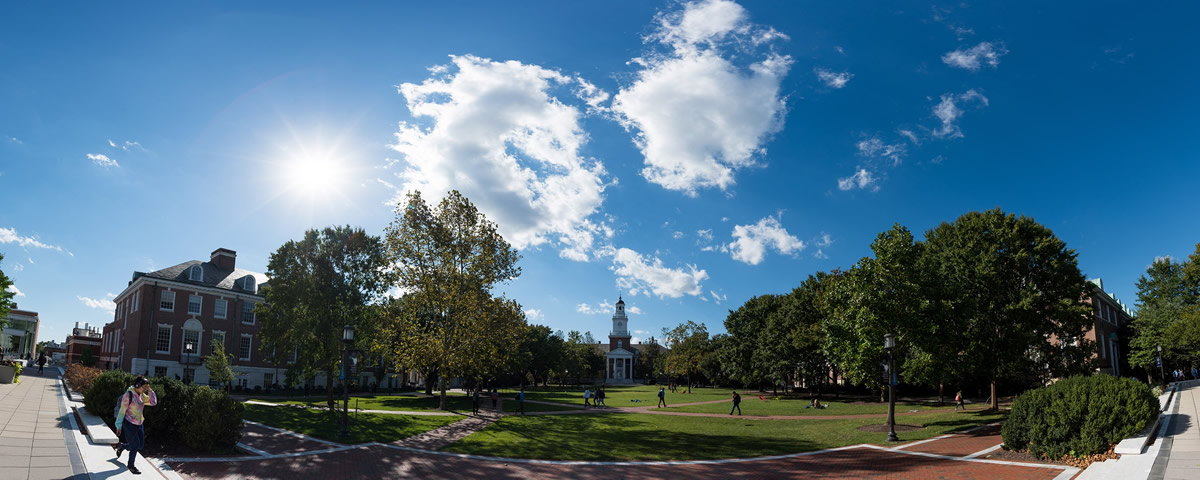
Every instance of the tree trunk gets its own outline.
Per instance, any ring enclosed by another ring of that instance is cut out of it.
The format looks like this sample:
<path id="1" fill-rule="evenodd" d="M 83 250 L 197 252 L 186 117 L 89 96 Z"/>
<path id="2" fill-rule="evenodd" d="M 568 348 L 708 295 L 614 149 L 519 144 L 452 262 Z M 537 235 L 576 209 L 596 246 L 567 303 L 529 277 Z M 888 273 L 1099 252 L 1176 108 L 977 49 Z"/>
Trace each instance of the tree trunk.
<path id="1" fill-rule="evenodd" d="M 939 382 L 939 406 L 944 406 L 945 402 L 944 401 L 944 382 Z"/>
<path id="2" fill-rule="evenodd" d="M 997 385 L 997 381 L 993 378 L 991 382 L 991 398 L 990 409 L 994 411 L 998 410 Z"/>
<path id="3" fill-rule="evenodd" d="M 840 391 L 838 387 L 838 371 L 835 366 L 832 370 L 833 385 L 835 397 L 835 399 L 840 399 Z"/>
<path id="4" fill-rule="evenodd" d="M 440 398 L 439 407 L 440 410 L 447 410 L 446 387 L 446 380 L 443 375 L 439 375 Z"/>
<path id="5" fill-rule="evenodd" d="M 422 372 L 424 377 L 425 385 L 425 394 L 432 396 L 433 392 L 433 386 L 432 379 L 436 378 L 437 373 L 436 369 L 431 368 Z"/>

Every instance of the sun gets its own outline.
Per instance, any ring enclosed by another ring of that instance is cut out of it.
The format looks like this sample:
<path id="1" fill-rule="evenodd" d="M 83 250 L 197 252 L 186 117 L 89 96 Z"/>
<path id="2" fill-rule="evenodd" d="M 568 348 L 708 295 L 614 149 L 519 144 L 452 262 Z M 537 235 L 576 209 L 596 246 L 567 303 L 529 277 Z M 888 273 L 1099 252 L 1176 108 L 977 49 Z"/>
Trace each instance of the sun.
<path id="1" fill-rule="evenodd" d="M 332 189 L 340 188 L 345 171 L 334 155 L 323 152 L 318 153 L 306 152 L 291 160 L 285 173 L 289 190 L 301 197 L 322 197 Z"/>

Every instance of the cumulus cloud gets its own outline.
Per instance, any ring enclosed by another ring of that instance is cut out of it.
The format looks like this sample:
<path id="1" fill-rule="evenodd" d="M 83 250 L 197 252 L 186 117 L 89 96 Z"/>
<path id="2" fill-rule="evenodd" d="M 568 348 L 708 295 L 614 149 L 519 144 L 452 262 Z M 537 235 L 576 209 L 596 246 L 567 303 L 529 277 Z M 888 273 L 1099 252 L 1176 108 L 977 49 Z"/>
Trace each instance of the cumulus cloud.
<path id="1" fill-rule="evenodd" d="M 813 69 L 818 79 L 828 87 L 836 89 L 842 88 L 852 79 L 854 75 L 848 72 L 834 72 L 824 68 L 818 67 Z"/>
<path id="2" fill-rule="evenodd" d="M 942 61 L 950 66 L 977 72 L 984 64 L 995 69 L 998 65 L 1001 57 L 1009 53 L 1002 43 L 982 42 L 976 46 L 966 49 L 958 49 L 947 53 L 942 56 Z"/>
<path id="3" fill-rule="evenodd" d="M 426 192 L 428 198 L 439 198 L 452 188 L 460 191 L 499 226 L 501 233 L 518 249 L 549 244 L 560 248 L 560 257 L 587 262 L 596 234 L 606 235 L 611 229 L 590 219 L 603 203 L 606 171 L 601 161 L 581 156 L 580 149 L 589 138 L 580 125 L 581 107 L 569 104 L 577 93 L 586 104 L 606 95 L 584 80 L 541 67 L 513 61 L 499 62 L 468 55 L 451 57 L 451 64 L 431 71 L 434 75 L 420 84 L 406 83 L 398 87 L 414 117 L 428 120 L 428 126 L 401 121 L 393 148 L 404 156 L 407 166 L 396 174 L 401 184 L 396 198 L 413 189 Z"/>
<path id="4" fill-rule="evenodd" d="M 683 4 L 682 10 L 662 13 L 656 16 L 657 29 L 644 40 L 654 47 L 665 51 L 634 59 L 630 62 L 641 67 L 632 84 L 620 90 L 614 97 L 612 111 L 625 129 L 635 134 L 634 141 L 644 157 L 645 167 L 640 173 L 650 182 L 695 197 L 697 189 L 715 187 L 724 190 L 734 183 L 735 170 L 756 164 L 756 159 L 765 153 L 763 146 L 767 139 L 782 128 L 786 102 L 780 94 L 780 83 L 792 64 L 792 57 L 770 51 L 770 44 L 787 37 L 773 29 L 752 24 L 744 8 L 729 0 L 702 0 Z"/>
<path id="5" fill-rule="evenodd" d="M 942 94 L 940 103 L 933 108 L 933 113 L 943 124 L 932 132 L 933 136 L 940 138 L 960 138 L 964 136 L 956 123 L 964 113 L 962 106 L 972 103 L 977 103 L 983 106 L 988 106 L 988 99 L 977 91 L 973 89 L 961 94 Z"/>
<path id="6" fill-rule="evenodd" d="M 674 233 L 673 231 L 672 237 L 675 239 L 682 239 L 685 235 L 684 233 L 679 231 L 675 231 Z"/>
<path id="7" fill-rule="evenodd" d="M 585 303 L 577 304 L 576 310 L 577 312 L 589 315 L 606 314 L 610 314 L 614 311 L 612 307 L 606 300 L 594 305 Z"/>
<path id="8" fill-rule="evenodd" d="M 11 293 L 12 293 L 14 297 L 22 297 L 26 295 L 18 289 L 15 285 L 10 285 L 6 290 Z"/>
<path id="9" fill-rule="evenodd" d="M 626 312 L 630 314 L 637 314 L 639 315 L 643 313 L 643 312 L 639 307 L 635 306 L 630 306 L 626 308 Z"/>
<path id="10" fill-rule="evenodd" d="M 822 249 L 818 249 L 817 251 L 813 253 L 813 257 L 819 259 L 828 259 L 829 257 L 828 255 L 824 253 Z"/>
<path id="11" fill-rule="evenodd" d="M 875 184 L 877 179 L 867 170 L 859 167 L 854 174 L 848 177 L 838 179 L 838 186 L 839 190 L 845 191 L 857 188 L 866 190 L 869 186 L 872 191 L 879 191 L 879 186 Z"/>
<path id="12" fill-rule="evenodd" d="M 110 147 L 117 148 L 125 151 L 138 150 L 145 150 L 139 142 L 127 140 L 120 144 L 117 143 L 110 139 L 107 139 L 108 143 Z"/>
<path id="13" fill-rule="evenodd" d="M 116 308 L 114 301 L 116 295 L 112 293 L 107 293 L 104 298 L 95 299 L 83 296 L 76 296 L 86 307 L 93 308 L 104 310 L 114 314 Z"/>
<path id="14" fill-rule="evenodd" d="M 858 142 L 856 145 L 860 155 L 867 157 L 876 157 L 891 159 L 894 165 L 898 165 L 907 152 L 907 148 L 903 143 L 891 144 L 886 143 L 877 137 L 872 137 Z"/>
<path id="15" fill-rule="evenodd" d="M 642 255 L 635 251 L 627 248 L 614 248 L 610 247 L 603 251 L 604 255 L 612 257 L 613 264 L 610 268 L 617 277 L 617 286 L 628 291 L 631 296 L 641 294 L 675 298 L 685 295 L 700 296 L 704 293 L 700 282 L 709 278 L 706 271 L 694 265 L 687 265 L 681 268 L 666 267 L 661 259 L 653 256 Z"/>
<path id="16" fill-rule="evenodd" d="M 111 159 L 107 156 L 103 154 L 86 154 L 87 158 L 93 161 L 93 163 L 99 166 L 106 167 L 119 167 L 119 165 L 116 161 Z"/>
<path id="17" fill-rule="evenodd" d="M 819 247 L 827 247 L 832 245 L 833 241 L 831 237 L 828 233 L 822 232 L 821 233 L 814 243 Z"/>
<path id="18" fill-rule="evenodd" d="M 0 227 L 0 243 L 14 243 L 22 247 L 31 247 L 43 249 L 55 250 L 61 252 L 65 251 L 59 246 L 46 244 L 33 237 L 20 236 L 15 229 Z M 32 264 L 32 259 L 29 260 Z"/>
<path id="19" fill-rule="evenodd" d="M 749 225 L 735 225 L 732 235 L 735 240 L 726 246 L 733 259 L 752 265 L 756 265 L 762 262 L 768 248 L 783 254 L 790 254 L 801 251 L 806 247 L 806 243 L 789 234 L 776 217 L 767 217 L 760 220 L 757 224 Z"/>
<path id="20" fill-rule="evenodd" d="M 541 310 L 537 309 L 530 308 L 523 311 L 528 321 L 541 321 L 545 318 Z"/>

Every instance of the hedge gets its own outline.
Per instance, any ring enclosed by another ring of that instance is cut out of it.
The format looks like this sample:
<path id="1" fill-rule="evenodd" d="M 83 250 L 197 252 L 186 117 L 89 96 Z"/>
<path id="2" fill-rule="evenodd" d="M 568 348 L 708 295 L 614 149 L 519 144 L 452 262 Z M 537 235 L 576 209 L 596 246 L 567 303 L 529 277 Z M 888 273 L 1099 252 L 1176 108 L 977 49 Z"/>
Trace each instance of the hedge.
<path id="1" fill-rule="evenodd" d="M 158 405 L 145 408 L 145 430 L 148 438 L 181 439 L 191 448 L 207 452 L 232 450 L 241 437 L 243 410 L 242 404 L 231 399 L 227 393 L 202 386 L 184 384 L 178 380 L 165 378 L 150 378 L 150 384 L 156 393 Z M 104 419 L 111 427 L 115 421 L 113 412 L 119 398 L 137 377 L 124 371 L 111 370 L 103 373 L 93 381 L 91 387 L 85 394 L 84 403 L 88 411 Z"/>
<path id="2" fill-rule="evenodd" d="M 97 377 L 103 373 L 103 370 L 97 368 L 85 366 L 77 363 L 68 366 L 63 377 L 64 382 L 73 390 L 81 394 L 86 394 L 92 383 Z"/>
<path id="3" fill-rule="evenodd" d="M 1046 387 L 1028 391 L 1018 396 L 1013 403 L 1011 413 L 1002 428 L 1004 447 L 1011 450 L 1028 450 L 1032 455 L 1052 459 L 1059 459 L 1067 455 L 1079 457 L 1102 453 L 1118 442 L 1141 431 L 1158 415 L 1159 403 L 1149 386 L 1130 379 L 1101 374 L 1097 375 L 1071 377 Z"/>

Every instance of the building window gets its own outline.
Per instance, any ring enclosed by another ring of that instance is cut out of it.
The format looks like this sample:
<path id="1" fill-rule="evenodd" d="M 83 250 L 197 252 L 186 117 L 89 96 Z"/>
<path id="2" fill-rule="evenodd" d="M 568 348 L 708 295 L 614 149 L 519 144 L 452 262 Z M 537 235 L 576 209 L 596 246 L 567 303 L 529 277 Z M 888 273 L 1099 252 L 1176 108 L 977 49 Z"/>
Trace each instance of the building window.
<path id="1" fill-rule="evenodd" d="M 249 361 L 251 357 L 252 335 L 248 334 L 241 335 L 239 350 L 239 359 L 245 361 Z"/>
<path id="2" fill-rule="evenodd" d="M 140 290 L 139 290 L 134 293 L 133 307 L 133 311 L 137 312 L 139 308 L 140 296 Z"/>
<path id="3" fill-rule="evenodd" d="M 254 277 L 250 276 L 243 277 L 243 289 L 248 291 L 252 293 L 255 292 L 255 281 Z"/>
<path id="4" fill-rule="evenodd" d="M 248 301 L 244 301 L 242 305 L 242 323 L 249 324 L 255 324 L 255 314 L 253 310 L 256 303 Z"/>
<path id="5" fill-rule="evenodd" d="M 197 353 L 200 349 L 199 341 L 200 337 L 200 332 L 195 330 L 183 330 L 183 343 L 184 353 L 191 354 Z M 189 344 L 192 348 L 187 348 Z"/>
<path id="6" fill-rule="evenodd" d="M 157 353 L 170 353 L 172 330 L 169 325 L 159 325 L 158 328 L 156 340 L 156 349 Z"/>
<path id="7" fill-rule="evenodd" d="M 166 377 L 167 371 L 167 367 L 163 366 L 156 366 L 154 369 L 154 376 L 159 378 Z"/>
<path id="8" fill-rule="evenodd" d="M 243 377 L 237 380 L 237 385 L 243 388 L 247 388 L 248 386 L 248 379 Z"/>
<path id="9" fill-rule="evenodd" d="M 269 386 L 273 385 L 274 381 L 273 373 L 264 373 L 264 386 L 270 387 Z"/>
<path id="10" fill-rule="evenodd" d="M 297 350 L 294 350 L 289 354 L 288 363 L 295 363 L 297 360 Z"/>
<path id="11" fill-rule="evenodd" d="M 212 338 L 210 346 L 210 353 L 214 352 L 217 345 L 224 347 L 225 337 L 225 331 L 212 331 Z"/>
<path id="12" fill-rule="evenodd" d="M 193 265 L 189 270 L 189 280 L 194 281 L 203 281 L 203 271 L 200 265 Z"/>
<path id="13" fill-rule="evenodd" d="M 192 315 L 201 315 L 202 297 L 198 295 L 189 295 L 188 309 L 188 313 Z"/>
<path id="14" fill-rule="evenodd" d="M 227 308 L 227 301 L 223 299 L 216 299 L 214 303 L 214 317 L 217 318 L 222 319 L 226 318 Z"/>
<path id="15" fill-rule="evenodd" d="M 162 291 L 160 298 L 160 309 L 164 311 L 174 311 L 175 292 L 169 291 Z"/>

